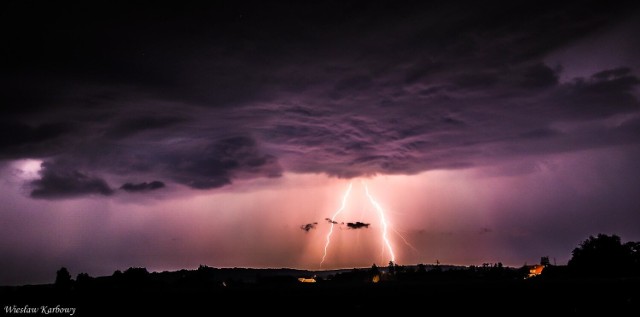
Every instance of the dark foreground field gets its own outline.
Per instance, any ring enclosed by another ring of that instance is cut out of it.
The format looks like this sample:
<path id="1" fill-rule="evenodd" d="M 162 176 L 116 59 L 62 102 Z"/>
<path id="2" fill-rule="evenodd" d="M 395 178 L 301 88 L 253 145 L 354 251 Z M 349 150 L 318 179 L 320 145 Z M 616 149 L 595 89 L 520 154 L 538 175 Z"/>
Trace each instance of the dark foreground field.
<path id="1" fill-rule="evenodd" d="M 7 313 L 5 306 L 29 307 L 56 306 L 77 308 L 76 316 L 120 316 L 124 315 L 145 316 L 160 314 L 183 316 L 196 314 L 214 316 L 233 314 L 238 315 L 273 312 L 288 315 L 321 312 L 341 314 L 348 313 L 362 314 L 367 313 L 409 314 L 421 316 L 437 314 L 455 314 L 459 313 L 512 315 L 547 314 L 557 316 L 590 315 L 601 313 L 611 316 L 637 315 L 640 311 L 640 279 L 625 279 L 487 280 L 387 281 L 378 283 L 340 282 L 321 282 L 313 284 L 291 283 L 256 283 L 221 286 L 166 286 L 154 285 L 104 286 L 96 285 L 82 289 L 61 290 L 52 285 L 13 287 L 0 288 L 0 300 L 3 315 L 25 315 Z M 38 317 L 44 314 L 29 314 Z"/>

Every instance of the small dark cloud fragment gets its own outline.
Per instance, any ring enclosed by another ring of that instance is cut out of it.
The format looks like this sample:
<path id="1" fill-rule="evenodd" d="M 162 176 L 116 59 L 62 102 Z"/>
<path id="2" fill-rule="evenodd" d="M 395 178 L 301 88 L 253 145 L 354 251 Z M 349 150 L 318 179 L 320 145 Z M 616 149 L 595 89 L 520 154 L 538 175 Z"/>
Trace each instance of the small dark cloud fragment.
<path id="1" fill-rule="evenodd" d="M 147 192 L 163 188 L 166 187 L 164 183 L 160 181 L 154 181 L 150 182 L 144 182 L 136 184 L 134 183 L 126 183 L 124 184 L 119 188 L 127 192 L 134 193 L 138 193 Z"/>
<path id="2" fill-rule="evenodd" d="M 41 178 L 31 182 L 33 189 L 30 194 L 31 198 L 46 199 L 55 199 L 70 198 L 91 195 L 111 196 L 114 192 L 103 178 L 101 178 L 89 175 L 74 169 L 70 169 L 65 166 L 57 165 L 54 163 L 46 162 L 42 164 Z"/>
<path id="3" fill-rule="evenodd" d="M 369 223 L 357 222 L 349 222 L 346 224 L 349 229 L 358 229 L 367 228 L 371 225 Z"/>
<path id="4" fill-rule="evenodd" d="M 316 222 L 312 222 L 314 223 L 310 223 L 300 226 L 300 228 L 306 232 L 308 232 L 312 229 L 315 229 L 318 223 Z"/>
<path id="5" fill-rule="evenodd" d="M 338 224 L 338 222 L 333 220 L 329 218 L 325 218 L 326 221 L 332 224 Z"/>

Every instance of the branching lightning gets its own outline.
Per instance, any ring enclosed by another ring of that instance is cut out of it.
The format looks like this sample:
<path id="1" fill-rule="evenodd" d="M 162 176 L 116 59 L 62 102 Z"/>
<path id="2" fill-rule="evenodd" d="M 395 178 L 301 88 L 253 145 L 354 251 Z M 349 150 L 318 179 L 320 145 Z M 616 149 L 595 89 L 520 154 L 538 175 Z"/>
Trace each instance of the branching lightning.
<path id="1" fill-rule="evenodd" d="M 352 188 L 352 183 L 350 183 L 344 195 L 343 195 L 341 207 L 335 212 L 331 219 L 331 226 L 329 232 L 326 237 L 326 241 L 324 249 L 324 252 L 320 266 L 321 267 L 326 258 L 328 246 L 329 246 L 334 226 L 336 223 L 335 218 L 345 209 L 347 198 L 348 198 Z"/>
<path id="2" fill-rule="evenodd" d="M 386 218 L 386 212 L 382 207 L 373 197 L 369 191 L 367 184 L 363 181 L 362 183 L 364 187 L 366 196 L 371 204 L 375 209 L 379 216 L 382 229 L 381 237 L 382 243 L 381 245 L 382 249 L 382 255 L 384 255 L 386 249 L 392 262 L 396 262 L 396 256 L 389 237 L 388 231 L 391 230 L 398 234 L 405 244 L 409 246 L 415 250 L 415 248 L 410 244 L 406 240 L 400 233 L 390 226 Z M 332 217 L 327 219 L 330 223 L 330 229 L 326 236 L 324 251 L 320 265 L 321 269 L 326 258 L 328 249 L 331 242 L 331 238 L 333 233 L 334 227 L 337 223 L 336 218 L 343 212 L 346 207 L 347 201 L 351 193 L 353 185 L 351 182 L 343 196 L 340 208 L 334 213 Z"/>
<path id="3" fill-rule="evenodd" d="M 392 262 L 395 262 L 395 254 L 388 238 L 388 224 L 386 220 L 385 213 L 383 209 L 378 202 L 374 200 L 374 199 L 369 192 L 368 187 L 365 183 L 364 185 L 366 194 L 372 204 L 377 211 L 380 217 L 380 220 L 382 224 L 382 239 L 384 244 L 387 248 Z"/>
<path id="4" fill-rule="evenodd" d="M 392 226 L 392 230 L 403 240 L 404 244 L 411 248 L 412 249 L 416 252 L 419 252 L 419 250 L 412 245 L 412 244 L 407 241 L 401 233 L 394 228 Z"/>

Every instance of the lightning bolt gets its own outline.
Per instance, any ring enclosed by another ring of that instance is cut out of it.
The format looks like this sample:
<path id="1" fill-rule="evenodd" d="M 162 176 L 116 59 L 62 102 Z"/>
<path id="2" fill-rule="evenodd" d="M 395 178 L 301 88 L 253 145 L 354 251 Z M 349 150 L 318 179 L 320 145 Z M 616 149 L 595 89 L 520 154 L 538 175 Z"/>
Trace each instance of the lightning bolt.
<path id="1" fill-rule="evenodd" d="M 412 244 L 408 242 L 400 232 L 393 228 L 391 229 L 402 239 L 404 243 L 416 252 L 419 252 L 419 250 L 412 245 Z"/>
<path id="2" fill-rule="evenodd" d="M 392 262 L 396 261 L 395 253 L 389 239 L 388 233 L 389 229 L 393 230 L 408 246 L 417 251 L 401 234 L 389 225 L 386 218 L 386 212 L 382 207 L 373 197 L 369 191 L 367 184 L 363 181 L 361 182 L 364 186 L 366 195 L 372 205 L 378 213 L 382 227 L 382 254 L 384 255 L 385 247 L 388 252 Z M 342 198 L 342 202 L 340 207 L 333 215 L 331 219 L 331 226 L 329 232 L 327 233 L 323 256 L 320 265 L 321 269 L 327 255 L 327 251 L 331 241 L 331 236 L 332 236 L 336 218 L 342 213 L 346 206 L 347 199 L 348 199 L 354 184 L 350 183 Z"/>
<path id="3" fill-rule="evenodd" d="M 345 208 L 347 199 L 351 191 L 352 187 L 352 183 L 350 183 L 344 195 L 343 195 L 341 207 L 335 212 L 331 219 L 331 225 L 330 230 L 327 235 L 326 237 L 326 241 L 324 249 L 324 253 L 320 264 L 320 268 L 322 265 L 325 260 L 327 254 L 327 250 L 330 243 L 333 230 L 335 223 L 335 219 Z"/>
<path id="4" fill-rule="evenodd" d="M 386 247 L 390 255 L 391 261 L 395 263 L 395 254 L 388 238 L 388 224 L 385 217 L 385 213 L 383 208 L 379 204 L 371 195 L 368 190 L 368 186 L 363 182 L 365 188 L 365 192 L 371 203 L 379 214 L 383 229 L 382 230 L 382 237 L 383 243 Z"/>

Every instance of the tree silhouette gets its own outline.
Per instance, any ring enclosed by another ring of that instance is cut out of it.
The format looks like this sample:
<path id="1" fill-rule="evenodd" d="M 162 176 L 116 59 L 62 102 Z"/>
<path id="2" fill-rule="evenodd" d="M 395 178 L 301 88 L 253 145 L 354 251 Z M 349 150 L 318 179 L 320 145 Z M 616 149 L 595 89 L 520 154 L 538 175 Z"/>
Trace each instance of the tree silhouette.
<path id="1" fill-rule="evenodd" d="M 388 267 L 388 271 L 389 275 L 395 275 L 395 266 L 393 261 L 389 261 Z"/>
<path id="2" fill-rule="evenodd" d="M 591 236 L 572 251 L 572 257 L 568 263 L 568 265 L 573 271 L 583 275 L 594 276 L 605 276 L 622 275 L 630 273 L 633 269 L 634 265 L 634 258 L 638 258 L 637 247 L 637 243 L 630 243 L 622 244 L 619 236 L 615 235 L 598 234 L 596 237 Z"/>
<path id="3" fill-rule="evenodd" d="M 141 285 L 147 282 L 149 278 L 149 273 L 146 268 L 140 267 L 130 267 L 122 273 L 122 277 L 125 283 L 136 285 Z"/>
<path id="4" fill-rule="evenodd" d="M 380 273 L 379 269 L 375 263 L 374 263 L 371 268 L 370 272 L 372 276 L 379 275 Z"/>
<path id="5" fill-rule="evenodd" d="M 71 281 L 71 276 L 69 272 L 66 267 L 62 267 L 56 272 L 56 276 L 55 283 L 56 287 L 61 288 L 67 289 L 70 288 L 72 280 Z"/>
<path id="6" fill-rule="evenodd" d="M 380 280 L 381 275 L 378 266 L 374 263 L 371 268 L 369 272 L 370 281 L 375 282 L 373 283 L 378 283 Z"/>
<path id="7" fill-rule="evenodd" d="M 627 242 L 625 245 L 631 253 L 631 259 L 633 267 L 637 270 L 640 270 L 640 242 Z"/>

